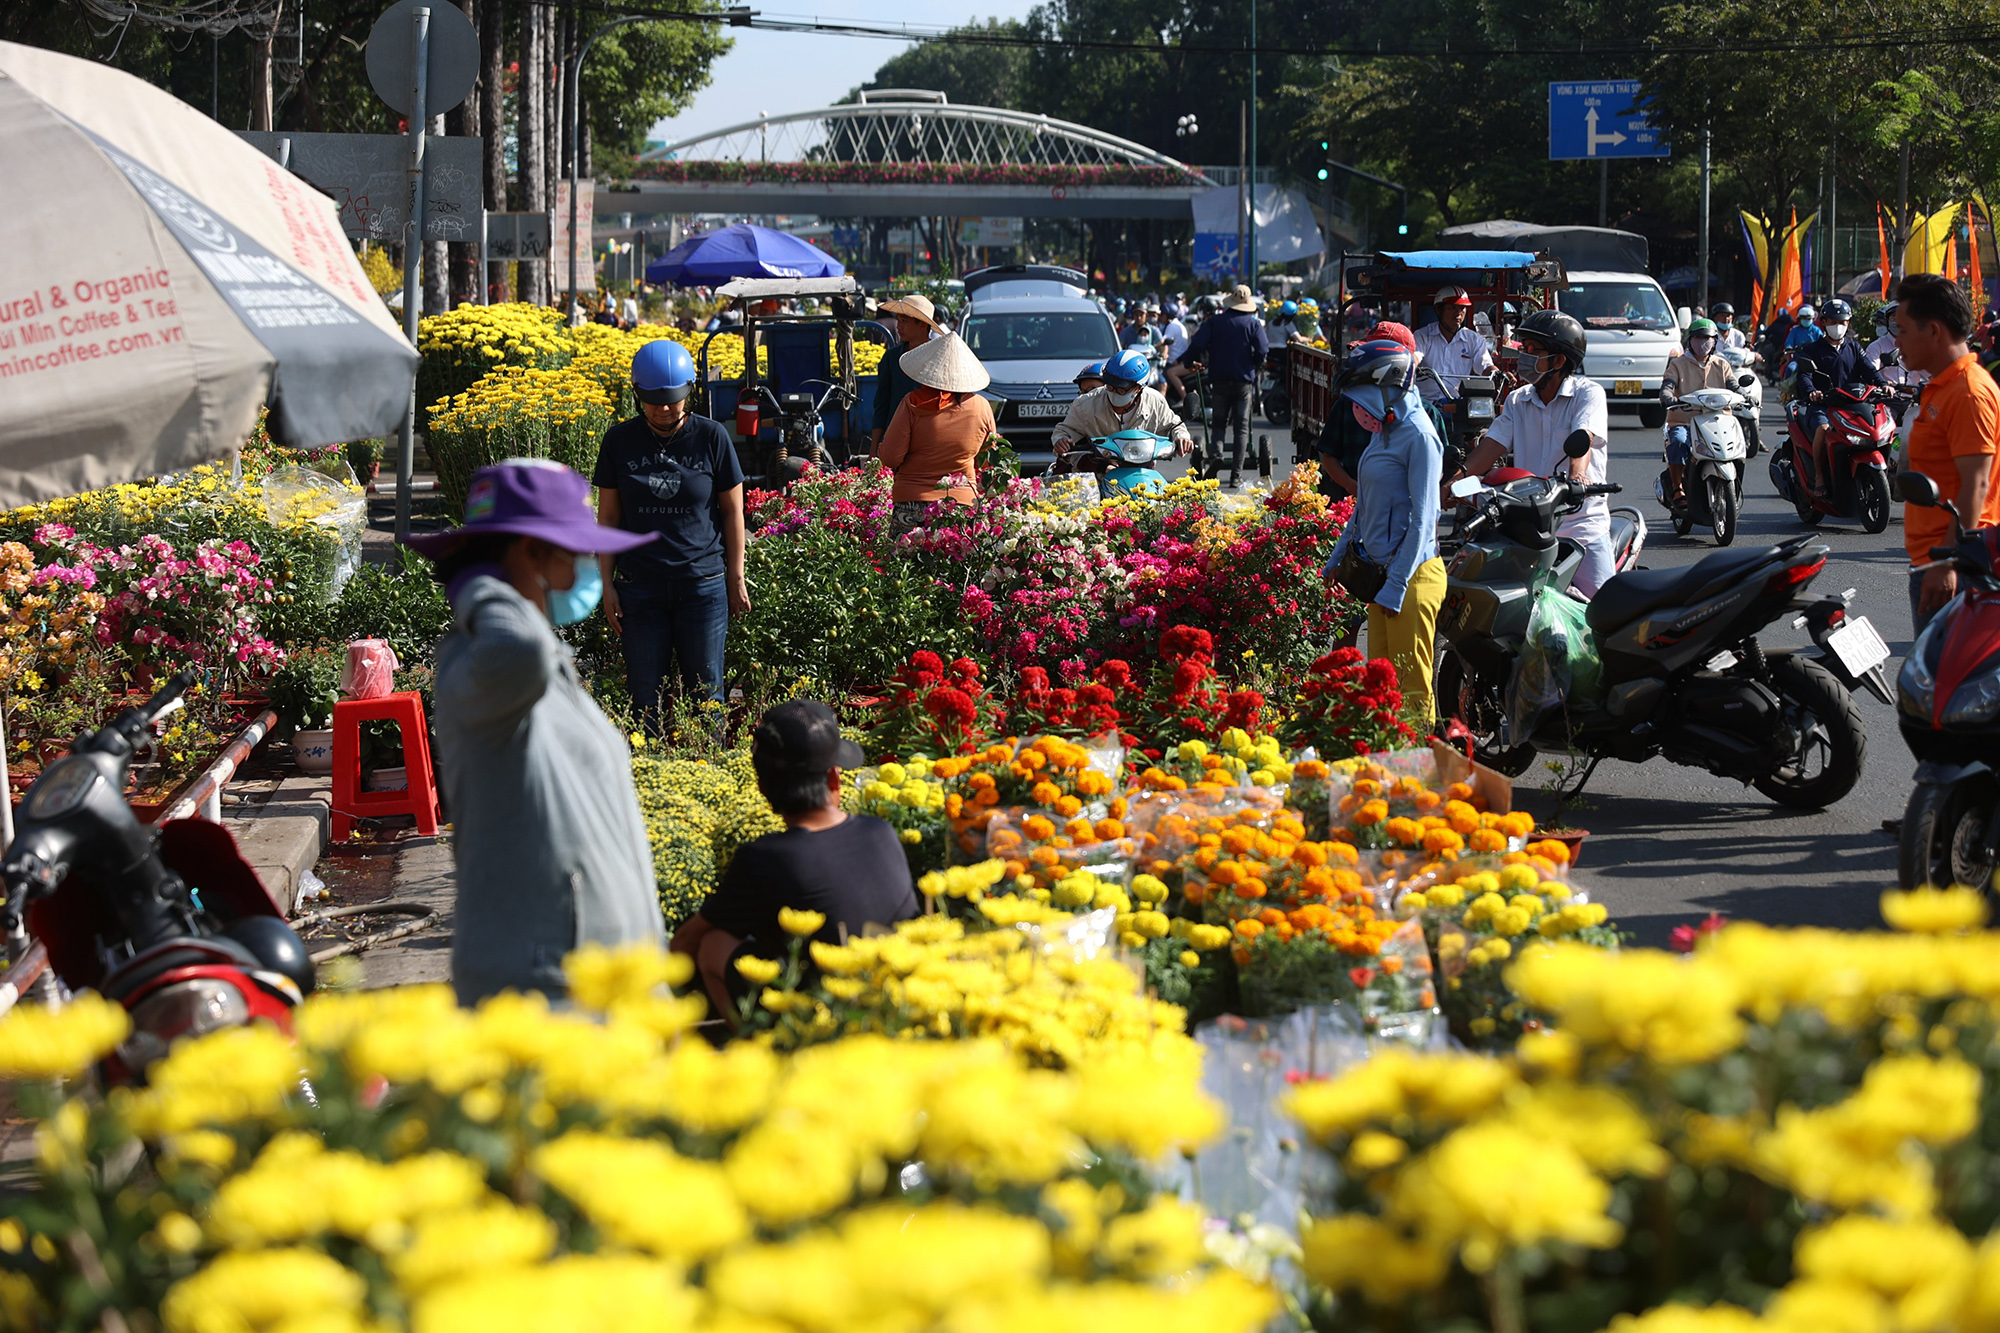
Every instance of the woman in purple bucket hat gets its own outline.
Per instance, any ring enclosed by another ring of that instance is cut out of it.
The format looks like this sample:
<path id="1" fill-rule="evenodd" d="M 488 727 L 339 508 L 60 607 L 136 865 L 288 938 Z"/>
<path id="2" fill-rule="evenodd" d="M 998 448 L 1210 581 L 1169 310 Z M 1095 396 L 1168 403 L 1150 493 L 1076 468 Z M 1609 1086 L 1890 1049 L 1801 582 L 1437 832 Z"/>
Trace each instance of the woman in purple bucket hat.
<path id="1" fill-rule="evenodd" d="M 565 992 L 562 957 L 587 941 L 609 945 L 664 938 L 647 834 L 632 781 L 628 743 L 589 696 L 553 626 L 579 622 L 596 608 L 602 589 L 598 557 L 628 551 L 654 538 L 598 525 L 588 506 L 589 484 L 576 471 L 546 460 L 518 459 L 479 469 L 471 481 L 462 527 L 409 538 L 408 544 L 433 560 L 453 610 L 453 626 L 439 646 L 434 684 L 439 783 L 452 815 L 457 889 L 452 957 L 452 981 L 462 1005 L 505 990 Z"/>

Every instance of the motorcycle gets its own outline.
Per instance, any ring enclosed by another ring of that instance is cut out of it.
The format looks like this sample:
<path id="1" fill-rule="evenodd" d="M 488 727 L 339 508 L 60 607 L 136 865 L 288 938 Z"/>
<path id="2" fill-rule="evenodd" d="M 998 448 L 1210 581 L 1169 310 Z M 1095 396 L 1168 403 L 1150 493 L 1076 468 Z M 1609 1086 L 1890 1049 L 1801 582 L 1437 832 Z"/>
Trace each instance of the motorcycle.
<path id="1" fill-rule="evenodd" d="M 845 466 L 850 457 L 848 447 L 830 445 L 826 438 L 825 412 L 853 408 L 854 400 L 837 384 L 829 383 L 817 402 L 809 392 L 774 393 L 767 385 L 757 384 L 754 396 L 738 406 L 737 427 L 748 443 L 756 440 L 761 409 L 767 406 L 774 421 L 778 439 L 770 450 L 768 466 L 760 473 L 774 489 L 787 486 L 803 475 L 808 465 L 827 471 Z"/>
<path id="2" fill-rule="evenodd" d="M 1668 402 L 1667 408 L 1690 413 L 1692 460 L 1684 470 L 1682 496 L 1676 504 L 1671 493 L 1671 474 L 1664 468 L 1656 481 L 1655 498 L 1668 510 L 1676 536 L 1686 536 L 1696 524 L 1711 526 L 1717 547 L 1727 547 L 1735 538 L 1749 449 L 1739 416 L 1747 401 L 1742 394 L 1732 389 L 1708 388 Z M 1754 376 L 1744 375 L 1741 380 L 1754 381 Z"/>
<path id="3" fill-rule="evenodd" d="M 1902 888 L 1951 883 L 1988 886 L 2000 861 L 2000 705 L 2000 528 L 1965 529 L 1956 507 L 1941 499 L 1934 481 L 1919 472 L 1906 471 L 1897 478 L 1906 504 L 1945 508 L 1952 518 L 1952 545 L 1932 549 L 1930 565 L 1947 565 L 1957 572 L 1960 592 L 1930 621 L 1905 660 L 1897 679 L 1898 728 L 1918 763 L 1899 834 L 1898 880 Z"/>
<path id="4" fill-rule="evenodd" d="M 313 967 L 302 944 L 224 826 L 199 819 L 178 820 L 155 829 L 139 822 L 123 794 L 133 755 L 152 740 L 155 724 L 179 708 L 197 675 L 183 670 L 142 705 L 127 709 L 106 726 L 76 738 L 69 754 L 52 762 L 24 794 L 14 840 L 0 863 L 5 899 L 0 918 L 14 968 L 42 949 L 54 974 L 70 990 L 90 988 L 127 1008 L 133 1033 L 104 1063 L 110 1083 L 136 1080 L 180 1038 L 264 1020 L 290 1032 L 292 1011 L 313 988 Z"/>
<path id="5" fill-rule="evenodd" d="M 1145 495 L 1163 492 L 1168 484 L 1158 470 L 1158 461 L 1174 456 L 1174 442 L 1169 438 L 1138 429 L 1126 429 L 1105 437 L 1091 438 L 1086 446 L 1077 443 L 1059 457 L 1050 475 L 1060 475 L 1087 472 L 1097 476 L 1102 498 Z"/>
<path id="6" fill-rule="evenodd" d="M 1863 385 L 1827 390 L 1824 404 L 1828 411 L 1827 461 L 1813 458 L 1806 402 L 1796 399 L 1787 405 L 1787 439 L 1773 454 L 1769 473 L 1779 496 L 1792 504 L 1801 523 L 1813 528 L 1826 516 L 1859 520 L 1868 534 L 1882 533 L 1889 523 L 1892 492 L 1888 461 L 1897 427 L 1888 405 L 1898 391 Z"/>
<path id="7" fill-rule="evenodd" d="M 1761 411 L 1763 403 L 1763 381 L 1755 371 L 1762 358 L 1748 347 L 1723 349 L 1722 354 L 1736 376 L 1737 391 L 1745 402 L 1734 410 L 1748 443 L 1749 456 L 1753 458 L 1764 451 L 1761 439 Z"/>
<path id="8" fill-rule="evenodd" d="M 1798 594 L 1823 570 L 1829 549 L 1802 536 L 1771 548 L 1713 553 L 1689 568 L 1620 572 L 1600 587 L 1583 616 L 1601 657 L 1602 697 L 1570 700 L 1534 719 L 1527 735 L 1508 735 L 1507 706 L 1538 594 L 1562 586 L 1582 557 L 1576 545 L 1554 535 L 1559 520 L 1594 497 L 1620 488 L 1559 478 L 1524 478 L 1490 490 L 1469 478 L 1454 484 L 1454 493 L 1481 494 L 1451 568 L 1439 623 L 1438 699 L 1464 726 L 1481 761 L 1505 773 L 1520 774 L 1542 748 L 1577 752 L 1591 761 L 1583 780 L 1604 757 L 1639 762 L 1655 757 L 1749 782 L 1770 799 L 1794 808 L 1819 808 L 1845 796 L 1859 779 L 1867 741 L 1852 692 L 1863 686 L 1887 698 L 1879 662 L 1841 658 L 1836 640 L 1844 629 L 1851 640 L 1873 633 L 1865 618 L 1846 615 L 1846 595 L 1806 603 Z M 1811 651 L 1765 651 L 1755 635 L 1788 611 L 1804 612 L 1816 645 Z M 1586 454 L 1590 437 L 1578 430 L 1564 444 L 1570 458 Z"/>
<path id="9" fill-rule="evenodd" d="M 1290 416 L 1288 377 L 1289 348 L 1281 344 L 1270 348 L 1264 361 L 1258 384 L 1258 399 L 1263 417 L 1274 427 L 1283 428 L 1289 424 Z"/>
<path id="10" fill-rule="evenodd" d="M 1489 376 L 1467 376 L 1460 379 L 1455 397 L 1451 396 L 1450 386 L 1434 371 L 1420 367 L 1417 373 L 1419 380 L 1427 377 L 1444 396 L 1435 402 L 1446 422 L 1446 431 L 1443 470 L 1447 477 L 1460 470 L 1480 436 L 1496 417 L 1499 393 L 1497 379 Z"/>
<path id="11" fill-rule="evenodd" d="M 1609 512 L 1609 531 L 1614 571 L 1620 573 L 1637 567 L 1649 530 L 1643 514 L 1635 508 L 1615 505 Z M 1476 506 L 1468 499 L 1460 502 L 1454 525 L 1439 536 L 1440 553 L 1449 557 L 1462 546 L 1464 522 L 1476 511 Z M 1535 479 L 1536 473 L 1506 465 L 1489 470 L 1480 480 L 1485 488 L 1496 489 L 1510 482 Z M 1553 586 L 1566 590 L 1581 564 L 1581 549 L 1571 542 L 1573 549 L 1562 558 L 1558 577 Z"/>

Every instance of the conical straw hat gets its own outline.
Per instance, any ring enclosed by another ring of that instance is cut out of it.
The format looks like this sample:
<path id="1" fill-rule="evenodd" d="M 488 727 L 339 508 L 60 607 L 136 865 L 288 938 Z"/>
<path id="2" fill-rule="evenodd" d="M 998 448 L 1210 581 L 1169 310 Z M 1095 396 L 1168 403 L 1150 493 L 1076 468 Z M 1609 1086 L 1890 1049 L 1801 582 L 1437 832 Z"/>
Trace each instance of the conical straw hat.
<path id="1" fill-rule="evenodd" d="M 990 375 L 961 337 L 947 332 L 902 354 L 899 362 L 904 371 L 921 384 L 949 392 L 970 393 L 985 389 L 991 381 Z"/>

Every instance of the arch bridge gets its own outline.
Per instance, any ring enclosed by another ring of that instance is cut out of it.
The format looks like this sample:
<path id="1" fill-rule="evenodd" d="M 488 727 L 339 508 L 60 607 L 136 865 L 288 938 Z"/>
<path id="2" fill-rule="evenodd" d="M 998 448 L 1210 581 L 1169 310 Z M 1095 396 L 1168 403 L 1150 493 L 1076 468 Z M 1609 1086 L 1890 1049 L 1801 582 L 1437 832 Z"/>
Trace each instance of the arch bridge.
<path id="1" fill-rule="evenodd" d="M 838 217 L 977 216 L 1188 219 L 1192 196 L 1219 183 L 1202 170 L 1136 143 L 1077 123 L 1010 109 L 951 103 L 943 93 L 924 90 L 869 90 L 857 102 L 769 116 L 693 136 L 645 153 L 633 180 L 647 207 L 662 212 L 806 213 Z"/>

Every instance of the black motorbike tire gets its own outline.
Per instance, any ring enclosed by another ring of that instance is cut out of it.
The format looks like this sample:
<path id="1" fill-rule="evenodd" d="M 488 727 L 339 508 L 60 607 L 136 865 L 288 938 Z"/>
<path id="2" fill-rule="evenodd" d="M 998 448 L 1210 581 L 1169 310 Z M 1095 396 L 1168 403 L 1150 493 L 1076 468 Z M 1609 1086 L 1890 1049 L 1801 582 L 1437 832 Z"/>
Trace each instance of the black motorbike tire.
<path id="1" fill-rule="evenodd" d="M 1891 512 L 1891 499 L 1887 474 L 1870 468 L 1864 471 L 1857 481 L 1856 503 L 1859 517 L 1865 531 L 1871 535 L 1883 532 L 1888 525 Z"/>
<path id="2" fill-rule="evenodd" d="M 1638 406 L 1638 418 L 1640 426 L 1649 431 L 1658 431 L 1664 426 L 1666 418 L 1666 406 L 1660 403 L 1652 403 Z"/>
<path id="3" fill-rule="evenodd" d="M 1956 882 L 1987 883 L 1991 878 L 1991 866 L 1964 864 L 1963 834 L 1969 829 L 1976 835 L 1983 835 L 1992 818 L 1994 805 L 2000 795 L 1990 781 L 1946 785 L 1920 784 L 1911 793 L 1902 822 L 1898 852 L 1898 887 L 1908 889 L 1929 885 L 1943 887 Z"/>
<path id="4" fill-rule="evenodd" d="M 1685 496 L 1679 508 L 1671 511 L 1670 523 L 1676 536 L 1687 537 L 1695 524 L 1694 503 L 1691 496 Z"/>
<path id="5" fill-rule="evenodd" d="M 1823 513 L 1819 510 L 1800 491 L 1793 500 L 1794 509 L 1800 523 L 1808 527 L 1817 527 L 1824 517 Z"/>
<path id="6" fill-rule="evenodd" d="M 1263 395 L 1264 417 L 1272 427 L 1282 428 L 1288 426 L 1290 421 L 1290 408 L 1288 392 L 1274 387 Z"/>
<path id="7" fill-rule="evenodd" d="M 1859 781 L 1867 753 L 1867 740 L 1858 705 L 1850 693 L 1828 669 L 1811 659 L 1787 654 L 1770 657 L 1770 677 L 1789 718 L 1794 708 L 1800 708 L 1826 729 L 1827 760 L 1815 776 L 1772 774 L 1755 779 L 1753 785 L 1769 799 L 1793 809 L 1819 809 L 1845 797 Z"/>
<path id="8" fill-rule="evenodd" d="M 1531 744 L 1508 749 L 1501 746 L 1500 736 L 1504 718 L 1504 703 L 1499 686 L 1469 678 L 1461 657 L 1447 646 L 1440 651 L 1434 674 L 1434 697 L 1440 721 L 1456 718 L 1472 733 L 1473 757 L 1480 763 L 1511 778 L 1526 771 L 1537 753 Z"/>
<path id="9" fill-rule="evenodd" d="M 1711 477 L 1706 480 L 1708 506 L 1715 543 L 1719 547 L 1726 547 L 1733 542 L 1737 529 L 1737 497 L 1733 485 L 1719 477 Z"/>

